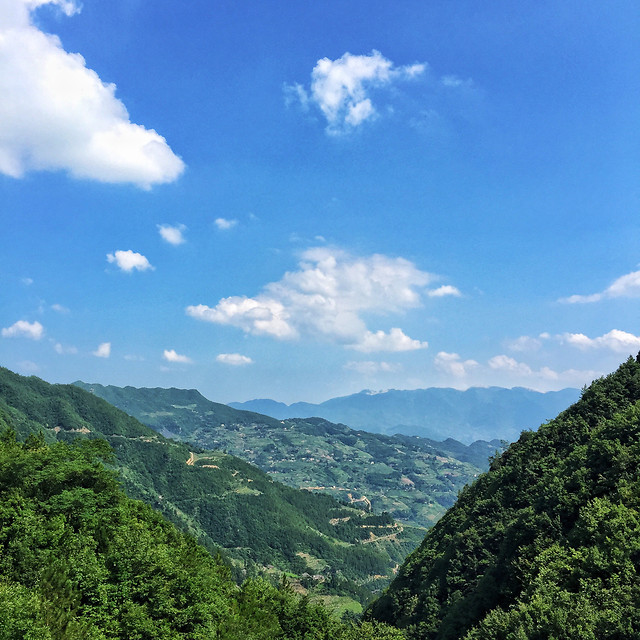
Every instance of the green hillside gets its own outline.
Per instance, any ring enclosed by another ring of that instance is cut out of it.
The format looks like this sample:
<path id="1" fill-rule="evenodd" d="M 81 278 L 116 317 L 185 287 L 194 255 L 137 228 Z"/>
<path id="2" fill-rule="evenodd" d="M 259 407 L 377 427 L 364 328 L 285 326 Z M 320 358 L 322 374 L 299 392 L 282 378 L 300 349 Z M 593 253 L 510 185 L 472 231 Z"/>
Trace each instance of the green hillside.
<path id="1" fill-rule="evenodd" d="M 575 404 L 535 432 L 526 432 L 491 464 L 491 470 L 462 492 L 455 506 L 431 529 L 418 549 L 410 555 L 386 593 L 369 608 L 367 617 L 387 621 L 407 630 L 411 639 L 517 640 L 521 639 L 590 640 L 640 638 L 640 393 L 640 364 L 630 358 L 617 372 L 594 382 Z"/>
<path id="2" fill-rule="evenodd" d="M 317 418 L 277 420 L 258 414 L 234 409 L 208 400 L 195 390 L 122 388 L 77 382 L 78 386 L 108 401 L 164 435 L 210 448 L 222 449 L 260 467 L 274 478 L 295 488 L 305 488 L 329 494 L 342 501 L 360 501 L 371 506 L 376 513 L 384 511 L 406 524 L 429 528 L 454 503 L 460 490 L 488 467 L 488 458 L 501 446 L 499 442 L 478 442 L 468 446 L 454 440 L 439 442 L 413 436 L 389 436 L 353 430 L 344 425 Z"/>
<path id="3" fill-rule="evenodd" d="M 262 580 L 247 580 L 239 589 L 232 580 L 227 567 L 145 504 L 125 497 L 114 476 L 100 461 L 111 456 L 108 445 L 102 440 L 77 439 L 72 445 L 60 442 L 48 446 L 42 438 L 31 436 L 23 443 L 17 442 L 11 428 L 0 432 L 0 640 L 262 640 L 401 640 L 401 633 L 377 624 L 349 625 L 338 622 L 325 608 L 295 594 L 286 582 L 277 588 Z M 13 417 L 0 407 L 0 421 L 5 426 L 13 424 Z"/>
<path id="4" fill-rule="evenodd" d="M 397 524 L 387 515 L 379 515 L 335 501 L 331 497 L 293 489 L 277 482 L 260 470 L 235 457 L 220 452 L 197 449 L 167 439 L 99 398 L 72 385 L 51 385 L 35 377 L 25 378 L 0 368 L 0 414 L 5 415 L 22 438 L 43 432 L 46 441 L 71 442 L 79 438 L 104 438 L 115 451 L 114 465 L 129 496 L 143 500 L 195 537 L 211 550 L 220 549 L 232 561 L 238 576 L 268 572 L 275 576 L 287 571 L 297 580 L 300 588 L 318 595 L 348 597 L 355 608 L 355 601 L 364 603 L 389 580 L 398 564 L 422 537 L 416 530 Z"/>

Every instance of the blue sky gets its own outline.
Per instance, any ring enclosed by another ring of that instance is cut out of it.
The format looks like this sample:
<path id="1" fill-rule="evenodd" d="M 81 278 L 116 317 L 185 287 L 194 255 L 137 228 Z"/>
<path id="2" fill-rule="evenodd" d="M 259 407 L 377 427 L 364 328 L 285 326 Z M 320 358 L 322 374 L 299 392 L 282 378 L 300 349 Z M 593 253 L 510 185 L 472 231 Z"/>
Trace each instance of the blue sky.
<path id="1" fill-rule="evenodd" d="M 640 9 L 636 2 L 447 2 L 175 2 L 132 0 L 0 0 L 0 364 L 54 382 L 86 381 L 121 385 L 194 387 L 218 402 L 266 397 L 284 401 L 316 401 L 365 389 L 487 385 L 522 386 L 543 390 L 583 385 L 640 350 L 640 222 L 638 217 L 640 150 Z"/>

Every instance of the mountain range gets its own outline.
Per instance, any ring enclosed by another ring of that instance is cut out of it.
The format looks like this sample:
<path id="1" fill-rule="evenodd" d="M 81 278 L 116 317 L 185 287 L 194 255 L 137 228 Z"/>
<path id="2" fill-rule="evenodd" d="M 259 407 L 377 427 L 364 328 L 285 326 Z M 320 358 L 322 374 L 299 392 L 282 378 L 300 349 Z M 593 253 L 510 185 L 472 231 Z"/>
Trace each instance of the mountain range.
<path id="1" fill-rule="evenodd" d="M 317 418 L 279 420 L 253 412 L 241 411 L 206 399 L 196 390 L 104 386 L 75 382 L 78 386 L 106 400 L 167 437 L 207 448 L 224 450 L 253 464 L 289 486 L 327 493 L 340 500 L 369 505 L 377 514 L 385 511 L 398 520 L 414 526 L 429 527 L 453 504 L 460 490 L 488 467 L 488 458 L 503 447 L 499 441 L 478 441 L 468 446 L 449 438 L 442 442 L 414 436 L 374 434 Z"/>
<path id="2" fill-rule="evenodd" d="M 144 501 L 198 540 L 212 552 L 220 552 L 232 566 L 236 577 L 270 574 L 278 576 L 285 572 L 297 581 L 300 588 L 319 595 L 341 598 L 341 605 L 356 609 L 389 581 L 395 568 L 422 537 L 421 530 L 394 521 L 388 514 L 375 513 L 358 503 L 351 505 L 326 495 L 293 489 L 277 481 L 256 467 L 232 455 L 170 440 L 96 396 L 72 385 L 51 385 L 36 377 L 23 377 L 0 367 L 0 432 L 5 425 L 11 426 L 22 440 L 42 433 L 43 441 L 69 443 L 79 439 L 105 440 L 114 450 L 113 466 L 129 496 Z"/>
<path id="3" fill-rule="evenodd" d="M 518 438 L 522 430 L 536 428 L 577 400 L 580 394 L 580 390 L 569 388 L 557 391 L 543 393 L 519 387 L 509 389 L 496 387 L 473 387 L 463 391 L 450 388 L 431 388 L 412 390 L 391 390 L 376 392 L 366 390 L 356 394 L 334 398 L 318 404 L 299 402 L 289 405 L 267 399 L 228 403 L 230 407 L 266 414 L 279 419 L 315 417 L 346 424 L 353 428 L 377 433 L 415 435 L 436 440 L 450 438 L 469 444 L 477 440 L 504 440 L 511 442 Z"/>
<path id="4" fill-rule="evenodd" d="M 362 506 L 337 502 L 330 497 L 288 488 L 252 466 L 228 454 L 171 441 L 92 394 L 72 385 L 52 385 L 0 369 L 0 635 L 8 640 L 155 639 L 324 640 L 627 640 L 640 635 L 640 360 L 628 359 L 616 372 L 593 382 L 575 403 L 535 430 L 524 430 L 516 442 L 491 459 L 489 468 L 460 491 L 457 501 L 425 535 L 420 545 L 406 557 L 387 589 L 368 606 L 358 626 L 338 621 L 319 604 L 319 599 L 361 590 L 379 566 L 392 566 L 409 529 Z M 260 567 L 264 574 L 288 566 L 293 584 L 284 576 L 279 587 L 252 577 L 235 586 L 223 558 L 215 559 L 150 508 L 121 494 L 117 477 L 130 494 L 137 494 L 212 549 L 222 550 L 238 577 Z M 294 589 L 307 591 L 314 599 L 296 596 Z M 216 545 L 215 537 L 226 537 L 227 545 Z M 303 423 L 315 427 L 325 422 L 319 419 Z"/>

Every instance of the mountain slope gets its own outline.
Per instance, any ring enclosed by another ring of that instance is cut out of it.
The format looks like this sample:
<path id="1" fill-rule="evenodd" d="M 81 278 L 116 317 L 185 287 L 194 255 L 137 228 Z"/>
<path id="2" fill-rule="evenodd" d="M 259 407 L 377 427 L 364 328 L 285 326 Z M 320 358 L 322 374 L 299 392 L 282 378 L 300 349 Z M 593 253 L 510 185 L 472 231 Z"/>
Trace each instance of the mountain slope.
<path id="1" fill-rule="evenodd" d="M 265 413 L 281 419 L 316 416 L 346 424 L 353 428 L 388 434 L 400 433 L 440 440 L 450 437 L 468 444 L 476 440 L 516 440 L 523 429 L 536 427 L 576 401 L 580 390 L 572 389 L 543 393 L 521 388 L 510 389 L 491 387 L 487 388 L 471 388 L 464 391 L 448 388 L 432 388 L 413 390 L 393 390 L 377 393 L 366 391 L 348 396 L 334 398 L 319 404 L 298 402 L 289 406 L 269 400 L 256 400 L 240 403 L 230 403 L 231 407 Z"/>
<path id="2" fill-rule="evenodd" d="M 205 451 L 168 440 L 103 400 L 72 385 L 51 385 L 35 377 L 25 378 L 0 368 L 0 416 L 11 423 L 22 437 L 43 432 L 47 441 L 72 441 L 78 438 L 104 438 L 114 448 L 115 465 L 130 496 L 141 499 L 160 511 L 211 549 L 221 548 L 241 572 L 270 571 L 315 576 L 306 580 L 306 586 L 317 592 L 352 596 L 366 602 L 371 592 L 387 581 L 396 565 L 418 542 L 419 534 L 409 527 L 399 525 L 386 515 L 380 516 L 337 502 L 330 497 L 292 489 L 277 482 L 258 469 L 235 457 L 215 451 Z"/>
<path id="3" fill-rule="evenodd" d="M 488 458 L 501 447 L 499 442 L 477 442 L 469 447 L 451 439 L 441 442 L 410 436 L 389 436 L 353 430 L 343 425 L 316 418 L 279 421 L 259 414 L 240 411 L 207 400 L 195 390 L 120 388 L 95 384 L 75 383 L 83 388 L 111 402 L 161 433 L 208 448 L 223 449 L 258 466 L 275 478 L 291 486 L 322 491 L 342 500 L 361 501 L 378 512 L 387 511 L 395 518 L 407 523 L 424 527 L 431 526 L 454 502 L 461 488 L 488 467 Z"/>
<path id="4" fill-rule="evenodd" d="M 270 639 L 289 640 L 402 640 L 401 632 L 368 623 L 356 626 L 339 623 L 326 609 L 296 595 L 285 581 L 277 588 L 261 580 L 247 580 L 240 589 L 233 583 L 228 568 L 142 502 L 127 499 L 112 473 L 100 463 L 111 455 L 105 441 L 77 438 L 72 445 L 60 442 L 48 446 L 41 437 L 29 436 L 25 443 L 19 443 L 9 428 L 0 432 L 0 638 L 4 640 L 262 640 Z M 13 417 L 0 407 L 0 420 L 5 427 L 13 425 Z"/>
<path id="5" fill-rule="evenodd" d="M 456 505 L 430 531 L 419 548 L 409 556 L 386 593 L 372 605 L 367 614 L 372 619 L 385 620 L 408 630 L 410 638 L 483 640 L 527 638 L 583 639 L 628 638 L 640 636 L 640 440 L 640 364 L 630 358 L 617 372 L 594 382 L 575 404 L 535 432 L 526 432 L 492 463 L 491 470 L 462 492 Z"/>

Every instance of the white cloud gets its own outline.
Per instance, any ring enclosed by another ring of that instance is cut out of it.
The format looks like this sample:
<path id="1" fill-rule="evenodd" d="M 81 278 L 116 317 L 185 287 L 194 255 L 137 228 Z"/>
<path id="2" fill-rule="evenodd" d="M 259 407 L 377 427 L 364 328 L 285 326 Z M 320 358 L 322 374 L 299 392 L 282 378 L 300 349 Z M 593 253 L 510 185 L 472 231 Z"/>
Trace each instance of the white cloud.
<path id="1" fill-rule="evenodd" d="M 185 355 L 178 354 L 175 350 L 171 349 L 172 350 L 163 350 L 163 358 L 169 362 L 187 364 L 192 363 L 192 359 Z"/>
<path id="2" fill-rule="evenodd" d="M 526 364 L 515 360 L 515 359 L 503 354 L 492 357 L 488 362 L 490 369 L 508 371 L 521 376 L 529 376 L 533 374 L 533 370 Z"/>
<path id="3" fill-rule="evenodd" d="M 153 270 L 154 268 L 149 262 L 147 258 L 144 256 L 131 250 L 118 250 L 111 254 L 107 254 L 107 259 L 109 263 L 114 263 L 122 270 L 126 272 L 131 272 L 134 270 L 144 271 L 149 269 Z"/>
<path id="4" fill-rule="evenodd" d="M 26 286 L 31 286 L 34 282 L 33 278 L 25 277 L 21 279 L 22 284 Z"/>
<path id="5" fill-rule="evenodd" d="M 1 333 L 3 337 L 24 337 L 35 340 L 40 340 L 44 334 L 44 328 L 42 324 L 37 321 L 30 323 L 24 320 L 19 320 L 9 327 L 2 329 Z"/>
<path id="6" fill-rule="evenodd" d="M 640 271 L 635 271 L 620 277 L 602 292 L 588 295 L 572 295 L 559 301 L 572 304 L 579 303 L 591 303 L 610 298 L 631 297 L 631 298 L 640 297 Z"/>
<path id="7" fill-rule="evenodd" d="M 75 346 L 65 346 L 58 342 L 54 344 L 54 349 L 58 354 L 62 355 L 73 354 L 77 354 L 78 350 Z"/>
<path id="8" fill-rule="evenodd" d="M 252 364 L 253 360 L 249 357 L 236 353 L 222 353 L 217 355 L 216 361 L 221 363 L 233 366 L 242 366 Z"/>
<path id="9" fill-rule="evenodd" d="M 156 131 L 131 122 L 125 106 L 115 95 L 116 85 L 104 83 L 94 71 L 86 67 L 85 60 L 80 54 L 66 52 L 57 36 L 43 33 L 32 22 L 31 13 L 36 7 L 47 4 L 55 5 L 69 16 L 79 11 L 79 4 L 70 0 L 3 0 L 0 4 L 0 139 L 0 173 L 18 178 L 31 170 L 65 170 L 75 177 L 110 183 L 132 183 L 146 189 L 155 184 L 173 181 L 183 172 L 184 164 Z"/>
<path id="10" fill-rule="evenodd" d="M 92 355 L 102 358 L 109 358 L 111 353 L 111 342 L 104 342 L 99 345 L 96 350 L 92 352 Z"/>
<path id="11" fill-rule="evenodd" d="M 540 349 L 544 341 L 550 339 L 550 334 L 545 332 L 535 337 L 527 336 L 525 335 L 513 340 L 507 341 L 506 345 L 509 350 L 518 352 L 535 351 Z"/>
<path id="12" fill-rule="evenodd" d="M 443 285 L 435 289 L 427 291 L 427 295 L 430 297 L 441 297 L 450 296 L 459 297 L 462 295 L 458 288 L 450 285 Z"/>
<path id="13" fill-rule="evenodd" d="M 365 122 L 379 116 L 371 97 L 372 90 L 391 87 L 394 83 L 413 79 L 424 74 L 428 65 L 420 63 L 398 67 L 379 52 L 374 50 L 368 55 L 354 55 L 347 52 L 337 59 L 322 58 L 318 61 L 311 74 L 311 83 L 308 92 L 301 84 L 287 85 L 285 91 L 287 102 L 298 101 L 305 109 L 312 103 L 318 107 L 327 121 L 326 131 L 333 135 L 347 133 Z"/>
<path id="14" fill-rule="evenodd" d="M 467 376 L 471 370 L 479 366 L 479 363 L 474 360 L 470 359 L 463 361 L 459 354 L 441 351 L 435 356 L 434 363 L 436 368 L 445 373 L 460 378 Z"/>
<path id="15" fill-rule="evenodd" d="M 221 230 L 228 230 L 236 226 L 238 222 L 236 219 L 226 219 L 221 217 L 214 220 L 215 225 Z"/>
<path id="16" fill-rule="evenodd" d="M 599 337 L 591 338 L 581 333 L 566 333 L 559 336 L 560 340 L 570 345 L 583 350 L 597 348 L 601 348 L 608 349 L 617 353 L 630 353 L 640 349 L 640 336 L 636 336 L 630 333 L 615 329 Z"/>
<path id="17" fill-rule="evenodd" d="M 391 363 L 383 361 L 378 362 L 374 361 L 349 361 L 342 367 L 345 369 L 355 371 L 364 375 L 375 375 L 379 373 L 392 373 L 402 370 L 402 366 L 397 363 Z"/>
<path id="18" fill-rule="evenodd" d="M 166 242 L 175 246 L 185 243 L 184 232 L 186 230 L 186 226 L 181 224 L 176 226 L 164 224 L 162 225 L 158 225 L 158 229 L 161 236 Z"/>
<path id="19" fill-rule="evenodd" d="M 397 352 L 410 351 L 427 348 L 429 342 L 413 339 L 408 336 L 399 328 L 392 328 L 389 333 L 379 330 L 375 332 L 367 331 L 358 343 L 347 346 L 355 350 L 367 353 L 384 351 L 391 352 Z"/>
<path id="20" fill-rule="evenodd" d="M 70 313 L 70 310 L 66 307 L 60 304 L 56 303 L 50 306 L 52 310 L 58 312 L 56 313 L 66 314 Z"/>
<path id="21" fill-rule="evenodd" d="M 298 270 L 286 273 L 280 281 L 269 283 L 256 297 L 236 296 L 221 299 L 214 308 L 201 304 L 187 307 L 186 313 L 194 318 L 219 324 L 237 326 L 247 333 L 285 339 L 308 337 L 335 342 L 360 351 L 402 351 L 425 348 L 427 343 L 412 339 L 395 327 L 388 333 L 381 331 L 371 332 L 362 318 L 363 314 L 396 314 L 421 305 L 422 290 L 435 277 L 416 268 L 414 264 L 404 259 L 377 255 L 362 258 L 354 257 L 342 251 L 329 248 L 314 248 L 304 252 Z"/>

